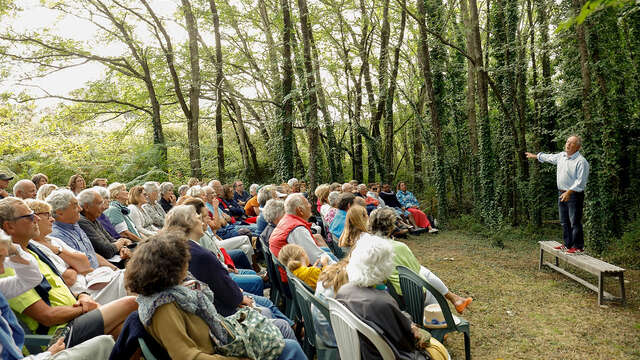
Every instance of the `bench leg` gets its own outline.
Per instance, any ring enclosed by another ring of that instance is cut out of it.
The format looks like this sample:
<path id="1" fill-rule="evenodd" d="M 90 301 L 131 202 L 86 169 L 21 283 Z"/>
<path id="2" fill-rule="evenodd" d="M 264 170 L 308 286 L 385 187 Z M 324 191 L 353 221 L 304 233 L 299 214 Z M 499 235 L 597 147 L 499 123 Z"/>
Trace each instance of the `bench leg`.
<path id="1" fill-rule="evenodd" d="M 559 266 L 559 259 L 556 255 L 555 260 L 555 265 L 558 266 Z"/>
<path id="2" fill-rule="evenodd" d="M 470 341 L 470 334 L 466 333 L 463 333 L 464 337 L 465 351 L 465 360 L 471 360 L 471 351 L 470 346 L 471 348 Z"/>
<path id="3" fill-rule="evenodd" d="M 623 273 L 620 273 L 618 276 L 619 279 L 620 289 L 621 303 L 623 307 L 625 304 L 625 289 Z"/>
<path id="4" fill-rule="evenodd" d="M 544 256 L 544 251 L 541 247 L 540 251 L 539 268 L 539 272 L 542 268 Z"/>
<path id="5" fill-rule="evenodd" d="M 598 304 L 599 306 L 603 304 L 603 296 L 604 278 L 602 272 L 598 274 Z"/>

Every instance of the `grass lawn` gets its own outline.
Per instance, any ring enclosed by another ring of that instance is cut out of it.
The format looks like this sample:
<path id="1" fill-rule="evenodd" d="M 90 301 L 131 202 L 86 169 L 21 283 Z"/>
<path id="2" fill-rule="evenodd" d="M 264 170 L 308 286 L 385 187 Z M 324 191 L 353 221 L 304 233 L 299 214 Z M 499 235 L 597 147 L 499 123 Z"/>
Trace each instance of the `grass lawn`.
<path id="1" fill-rule="evenodd" d="M 624 307 L 609 302 L 605 307 L 598 307 L 597 293 L 548 268 L 538 272 L 539 247 L 536 242 L 517 240 L 505 242 L 504 249 L 491 246 L 489 239 L 457 231 L 444 231 L 437 235 L 424 235 L 404 240 L 412 250 L 421 263 L 438 275 L 453 292 L 463 296 L 472 296 L 475 300 L 462 316 L 471 323 L 471 339 L 472 355 L 474 359 L 640 359 L 640 270 L 629 270 L 625 272 L 627 303 Z M 444 343 L 454 359 L 464 359 L 464 346 L 462 333 L 451 333 Z M 617 279 L 609 278 L 604 289 L 618 295 Z"/>

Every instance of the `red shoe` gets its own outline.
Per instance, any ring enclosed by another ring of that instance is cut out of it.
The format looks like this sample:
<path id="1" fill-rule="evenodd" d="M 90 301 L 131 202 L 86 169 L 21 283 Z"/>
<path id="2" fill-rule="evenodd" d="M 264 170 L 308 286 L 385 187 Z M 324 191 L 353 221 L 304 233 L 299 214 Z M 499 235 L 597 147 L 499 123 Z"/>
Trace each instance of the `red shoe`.
<path id="1" fill-rule="evenodd" d="M 581 253 L 585 251 L 582 249 L 580 249 L 573 247 L 567 251 L 567 253 L 572 254 L 577 253 Z"/>
<path id="2" fill-rule="evenodd" d="M 554 249 L 564 251 L 568 250 L 567 249 L 564 245 L 562 245 L 554 247 Z"/>

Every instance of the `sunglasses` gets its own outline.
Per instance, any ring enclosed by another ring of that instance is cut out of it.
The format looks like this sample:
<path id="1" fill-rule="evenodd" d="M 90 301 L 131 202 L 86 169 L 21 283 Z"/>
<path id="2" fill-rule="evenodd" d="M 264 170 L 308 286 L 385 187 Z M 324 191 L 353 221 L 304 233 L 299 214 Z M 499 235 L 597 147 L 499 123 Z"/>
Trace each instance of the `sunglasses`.
<path id="1" fill-rule="evenodd" d="M 28 218 L 29 220 L 29 221 L 33 222 L 35 219 L 36 215 L 33 211 L 29 214 L 13 218 L 12 221 L 17 221 L 24 218 Z"/>
<path id="2" fill-rule="evenodd" d="M 40 212 L 42 213 L 37 213 L 34 215 L 38 215 L 36 216 L 44 218 L 48 219 L 52 217 L 51 213 L 49 212 Z"/>

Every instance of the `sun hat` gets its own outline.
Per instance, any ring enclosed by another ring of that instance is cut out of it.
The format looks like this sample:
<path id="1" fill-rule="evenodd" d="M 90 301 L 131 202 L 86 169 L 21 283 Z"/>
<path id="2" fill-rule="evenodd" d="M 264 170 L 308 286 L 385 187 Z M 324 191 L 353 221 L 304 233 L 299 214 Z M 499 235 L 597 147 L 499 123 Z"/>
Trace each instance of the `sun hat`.
<path id="1" fill-rule="evenodd" d="M 447 324 L 442 312 L 441 307 L 437 304 L 429 304 L 424 309 L 424 325 L 426 328 L 433 329 L 446 328 Z M 455 323 L 457 324 L 461 321 L 457 316 L 452 315 Z"/>
<path id="2" fill-rule="evenodd" d="M 8 173 L 4 172 L 0 172 L 0 180 L 2 180 L 11 181 L 13 178 L 13 176 L 10 176 Z"/>

